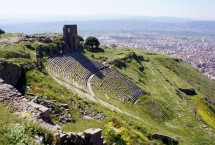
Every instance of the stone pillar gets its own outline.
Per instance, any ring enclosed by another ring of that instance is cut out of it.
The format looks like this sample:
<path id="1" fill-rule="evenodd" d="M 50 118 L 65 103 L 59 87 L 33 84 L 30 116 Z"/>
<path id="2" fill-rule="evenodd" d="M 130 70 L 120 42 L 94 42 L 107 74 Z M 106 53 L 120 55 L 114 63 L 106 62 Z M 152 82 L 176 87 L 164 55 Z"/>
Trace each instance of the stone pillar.
<path id="1" fill-rule="evenodd" d="M 78 37 L 77 32 L 77 25 L 64 25 L 63 32 L 63 36 L 64 42 L 68 45 L 69 49 L 73 51 L 77 51 L 78 50 L 77 41 L 77 35 Z"/>

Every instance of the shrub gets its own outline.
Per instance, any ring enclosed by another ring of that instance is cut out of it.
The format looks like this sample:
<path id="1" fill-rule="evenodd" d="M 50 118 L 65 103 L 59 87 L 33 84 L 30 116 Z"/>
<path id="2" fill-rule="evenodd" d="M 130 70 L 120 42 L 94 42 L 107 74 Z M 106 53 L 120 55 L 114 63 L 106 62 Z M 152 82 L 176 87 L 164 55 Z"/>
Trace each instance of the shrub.
<path id="1" fill-rule="evenodd" d="M 8 141 L 8 143 L 13 144 L 33 144 L 31 145 L 35 144 L 35 145 L 37 144 L 33 139 L 30 134 L 27 134 L 25 126 L 22 124 L 18 124 L 19 123 L 15 124 L 11 124 L 7 129 L 7 131 L 6 135 L 5 135 Z"/>
<path id="2" fill-rule="evenodd" d="M 5 34 L 5 31 L 1 29 L 0 30 L 0 36 L 1 38 L 1 34 Z"/>
<path id="3" fill-rule="evenodd" d="M 121 127 L 118 129 L 114 128 L 114 123 L 112 122 L 110 122 L 106 124 L 105 127 L 105 132 L 104 134 L 107 140 L 107 144 L 125 145 L 128 145 L 130 140 L 130 136 L 127 129 L 123 127 Z"/>
<path id="4" fill-rule="evenodd" d="M 13 144 L 29 144 L 34 145 L 38 144 L 34 139 L 33 137 L 37 135 L 39 136 L 43 136 L 44 138 L 44 143 L 47 144 L 53 144 L 54 142 L 54 138 L 52 134 L 52 133 L 45 129 L 35 124 L 29 123 L 23 122 L 25 123 L 19 124 L 20 123 L 12 124 L 11 124 L 7 127 L 5 136 L 8 143 Z"/>

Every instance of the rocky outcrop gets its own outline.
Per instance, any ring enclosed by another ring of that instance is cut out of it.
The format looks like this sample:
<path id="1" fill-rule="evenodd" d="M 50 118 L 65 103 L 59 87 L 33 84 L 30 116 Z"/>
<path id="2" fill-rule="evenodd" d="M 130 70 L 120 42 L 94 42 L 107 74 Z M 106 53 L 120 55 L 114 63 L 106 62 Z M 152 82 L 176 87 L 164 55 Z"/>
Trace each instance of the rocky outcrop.
<path id="1" fill-rule="evenodd" d="M 7 102 L 8 104 L 8 108 L 10 108 L 14 113 L 18 114 L 23 117 L 32 121 L 36 123 L 38 123 L 52 130 L 58 130 L 59 126 L 53 122 L 52 121 L 50 117 L 50 109 L 42 105 L 41 105 L 29 100 L 23 96 L 22 95 L 20 92 L 11 85 L 4 83 L 4 82 L 1 78 L 0 80 L 0 101 L 3 102 Z"/>
<path id="2" fill-rule="evenodd" d="M 0 80 L 0 101 L 3 102 L 9 100 L 13 100 L 14 98 L 21 99 L 22 95 L 22 94 L 17 91 L 12 85 L 6 84 L 4 82 L 1 78 Z"/>
<path id="3" fill-rule="evenodd" d="M 10 84 L 14 86 L 17 84 L 23 72 L 22 71 L 19 67 L 18 69 L 18 66 L 14 64 L 5 62 L 0 62 L 0 78 L 4 80 L 5 83 Z"/>
<path id="4" fill-rule="evenodd" d="M 179 139 L 175 139 L 170 137 L 166 135 L 160 134 L 155 133 L 155 134 L 152 135 L 153 140 L 154 139 L 161 140 L 164 144 L 168 144 L 177 145 L 179 143 L 178 140 Z"/>
<path id="5" fill-rule="evenodd" d="M 193 96 L 198 94 L 196 92 L 195 89 L 191 88 L 192 89 L 187 89 L 179 88 L 179 90 L 186 94 L 187 95 Z"/>
<path id="6" fill-rule="evenodd" d="M 101 132 L 102 130 L 98 128 L 99 129 L 95 129 L 89 128 L 91 129 L 88 129 L 83 132 L 76 133 L 72 132 L 66 133 L 56 133 L 55 136 L 57 142 L 56 145 L 102 145 L 106 144 L 103 137 L 102 136 Z"/>
<path id="7" fill-rule="evenodd" d="M 18 90 L 11 85 L 7 84 L 1 79 L 0 80 L 0 102 L 7 102 L 8 104 L 8 108 L 10 108 L 14 113 L 19 115 L 22 117 L 32 121 L 33 122 L 38 123 L 42 126 L 46 127 L 55 132 L 61 132 L 55 134 L 56 142 L 57 145 L 104 145 L 105 143 L 101 133 L 102 129 L 88 129 L 83 132 L 75 133 L 71 132 L 67 133 L 63 133 L 60 129 L 60 126 L 51 121 L 50 115 L 51 113 L 55 114 L 55 113 L 59 115 L 60 119 L 63 119 L 58 121 L 63 121 L 63 123 L 72 121 L 71 116 L 67 116 L 69 115 L 69 113 L 65 114 L 60 111 L 52 102 L 47 100 L 43 100 L 41 104 L 38 104 L 38 96 L 34 99 L 30 100 L 23 96 L 22 95 Z M 65 112 L 70 107 L 66 104 L 60 104 L 61 110 L 62 108 Z M 35 137 L 39 140 L 42 140 L 42 137 Z"/>
<path id="8" fill-rule="evenodd" d="M 58 108 L 52 101 L 47 100 L 43 100 L 41 103 L 41 105 L 45 106 L 50 109 L 51 113 L 54 115 L 55 115 L 59 122 L 64 123 L 73 123 L 73 120 L 71 115 L 69 111 L 70 111 L 68 105 L 66 104 L 61 104 L 60 106 L 61 110 L 59 109 Z"/>

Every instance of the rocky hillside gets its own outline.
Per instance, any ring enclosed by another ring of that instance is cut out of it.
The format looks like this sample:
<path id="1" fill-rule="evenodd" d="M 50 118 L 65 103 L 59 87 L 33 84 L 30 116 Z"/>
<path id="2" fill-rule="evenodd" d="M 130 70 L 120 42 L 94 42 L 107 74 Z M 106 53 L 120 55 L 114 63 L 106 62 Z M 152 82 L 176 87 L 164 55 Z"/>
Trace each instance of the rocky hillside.
<path id="1" fill-rule="evenodd" d="M 0 40 L 0 76 L 1 80 L 0 87 L 1 111 L 2 117 L 0 117 L 0 131 L 3 135 L 0 137 L 0 141 L 4 144 L 15 144 L 19 143 L 32 144 L 77 144 L 103 144 L 104 139 L 107 144 L 188 144 L 215 144 L 215 110 L 214 105 L 215 99 L 215 95 L 214 81 L 209 80 L 188 64 L 179 59 L 166 56 L 147 51 L 127 48 L 119 48 L 115 49 L 107 48 L 101 48 L 96 52 L 92 52 L 86 51 L 82 54 L 74 54 L 63 56 L 58 53 L 58 46 L 64 47 L 60 39 L 60 35 L 48 34 L 41 36 L 37 35 L 29 36 L 14 34 L 4 34 Z M 12 128 L 17 128 L 23 132 L 14 132 Z M 83 57 L 82 62 L 78 60 L 79 56 Z M 137 97 L 132 101 L 132 95 Z"/>

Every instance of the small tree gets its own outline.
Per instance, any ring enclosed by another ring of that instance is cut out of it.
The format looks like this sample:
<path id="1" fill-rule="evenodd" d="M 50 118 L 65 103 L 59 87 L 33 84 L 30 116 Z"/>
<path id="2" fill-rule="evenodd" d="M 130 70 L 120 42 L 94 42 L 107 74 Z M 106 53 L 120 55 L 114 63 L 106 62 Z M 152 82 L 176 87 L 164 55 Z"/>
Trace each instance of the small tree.
<path id="1" fill-rule="evenodd" d="M 112 122 L 110 122 L 106 124 L 105 127 L 104 134 L 107 140 L 107 144 L 125 145 L 131 144 L 129 143 L 130 137 L 130 136 L 127 129 L 123 127 L 121 127 L 118 129 L 114 127 L 114 123 Z"/>
<path id="2" fill-rule="evenodd" d="M 116 49 L 117 47 L 117 45 L 115 44 L 110 44 L 110 45 L 112 49 Z"/>
<path id="3" fill-rule="evenodd" d="M 84 42 L 84 41 L 83 37 L 79 36 L 78 35 L 77 40 L 78 42 L 76 43 L 80 44 Z"/>
<path id="4" fill-rule="evenodd" d="M 85 46 L 91 49 L 92 52 L 95 47 L 97 49 L 98 48 L 100 44 L 99 40 L 95 37 L 91 37 L 91 36 L 87 38 L 85 42 Z"/>
<path id="5" fill-rule="evenodd" d="M 83 52 L 84 45 L 84 41 L 83 37 L 79 36 L 77 38 L 78 49 L 79 47 Z"/>
<path id="6" fill-rule="evenodd" d="M 2 34 L 5 34 L 5 31 L 1 29 L 0 30 L 0 38 Z"/>

